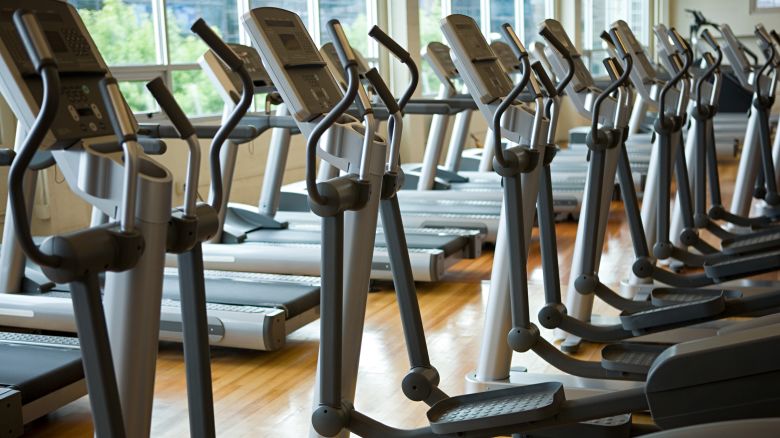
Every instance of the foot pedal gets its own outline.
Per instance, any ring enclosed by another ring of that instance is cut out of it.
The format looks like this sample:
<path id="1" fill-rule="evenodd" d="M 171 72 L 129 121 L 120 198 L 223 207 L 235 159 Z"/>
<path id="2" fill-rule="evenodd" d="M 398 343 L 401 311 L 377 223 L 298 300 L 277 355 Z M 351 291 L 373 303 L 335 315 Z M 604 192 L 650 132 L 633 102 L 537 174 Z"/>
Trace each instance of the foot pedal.
<path id="1" fill-rule="evenodd" d="M 742 297 L 742 292 L 735 290 L 719 289 L 687 288 L 658 288 L 651 291 L 650 298 L 652 305 L 660 307 L 673 305 L 687 302 L 691 302 L 707 300 L 722 295 L 727 299 L 736 299 Z"/>
<path id="2" fill-rule="evenodd" d="M 557 382 L 543 383 L 452 397 L 436 403 L 427 414 L 433 432 L 437 434 L 455 434 L 479 430 L 494 429 L 549 418 L 557 414 L 565 397 L 563 385 Z"/>
<path id="3" fill-rule="evenodd" d="M 632 313 L 624 313 L 620 317 L 623 328 L 631 331 L 638 335 L 643 334 L 646 329 L 657 329 L 661 327 L 672 328 L 684 323 L 687 324 L 715 316 L 725 310 L 725 298 L 722 293 L 707 299 L 689 302 L 683 302 L 666 306 L 653 308 Z"/>
<path id="4" fill-rule="evenodd" d="M 647 374 L 652 364 L 659 355 L 671 345 L 667 344 L 622 343 L 608 345 L 602 349 L 602 367 L 608 370 L 624 373 L 641 374 Z"/>
<path id="5" fill-rule="evenodd" d="M 721 245 L 722 252 L 726 254 L 739 254 L 752 253 L 760 251 L 765 251 L 769 249 L 778 249 L 780 246 L 780 231 L 773 229 L 763 230 L 745 235 L 741 235 L 728 239 L 722 240 Z"/>
<path id="6" fill-rule="evenodd" d="M 621 415 L 583 422 L 536 431 L 522 435 L 528 438 L 623 438 L 631 435 L 632 417 L 630 413 Z"/>
<path id="7" fill-rule="evenodd" d="M 753 255 L 736 257 L 734 258 L 713 263 L 705 263 L 703 267 L 707 276 L 719 282 L 776 271 L 780 268 L 780 251 L 773 251 Z"/>

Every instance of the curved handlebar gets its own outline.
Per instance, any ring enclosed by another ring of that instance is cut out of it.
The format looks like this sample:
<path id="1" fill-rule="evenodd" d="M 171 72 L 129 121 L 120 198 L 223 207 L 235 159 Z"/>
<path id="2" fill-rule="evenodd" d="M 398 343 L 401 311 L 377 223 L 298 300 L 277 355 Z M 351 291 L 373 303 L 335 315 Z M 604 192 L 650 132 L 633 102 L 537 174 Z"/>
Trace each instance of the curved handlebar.
<path id="1" fill-rule="evenodd" d="M 199 36 L 208 47 L 217 54 L 224 63 L 232 70 L 238 70 L 243 63 L 243 62 L 235 53 L 208 25 L 204 19 L 200 18 L 194 22 L 190 29 L 194 33 Z"/>
<path id="2" fill-rule="evenodd" d="M 495 158 L 500 166 L 506 166 L 507 161 L 504 155 L 504 150 L 500 147 L 501 143 L 501 129 L 500 122 L 503 115 L 509 107 L 515 100 L 527 85 L 530 79 L 531 71 L 530 62 L 528 56 L 520 57 L 523 68 L 522 76 L 520 81 L 500 103 L 495 112 L 492 119 L 492 128 L 496 147 Z"/>
<path id="3" fill-rule="evenodd" d="M 547 41 L 563 56 L 567 64 L 567 70 L 566 74 L 562 80 L 561 79 L 556 87 L 556 95 L 562 95 L 569 82 L 573 79 L 575 72 L 575 64 L 572 56 L 566 48 L 554 35 L 549 29 L 545 27 L 538 33 Z"/>
<path id="4" fill-rule="evenodd" d="M 211 205 L 218 213 L 221 209 L 223 198 L 223 189 L 220 162 L 220 152 L 223 144 L 228 138 L 230 134 L 238 125 L 251 106 L 254 95 L 254 83 L 244 63 L 226 43 L 218 36 L 211 29 L 203 19 L 198 19 L 191 28 L 228 67 L 239 76 L 242 84 L 242 96 L 231 113 L 212 139 L 209 156 L 212 191 L 213 195 Z"/>
<path id="5" fill-rule="evenodd" d="M 687 75 L 692 63 L 692 53 L 690 47 L 673 27 L 671 31 L 673 39 L 678 47 L 680 47 L 683 52 L 685 59 L 684 63 L 682 67 L 662 88 L 661 92 L 659 94 L 658 105 L 661 116 L 659 121 L 661 128 L 665 127 L 666 120 L 664 115 L 665 107 L 665 99 L 669 90 L 678 83 L 681 79 Z"/>
<path id="6" fill-rule="evenodd" d="M 199 180 L 201 156 L 200 144 L 191 123 L 169 90 L 165 85 L 162 78 L 158 77 L 146 85 L 148 89 L 171 121 L 181 138 L 187 141 L 189 152 L 186 171 L 184 205 L 183 213 L 187 216 L 192 217 L 196 215 L 197 189 Z"/>
<path id="7" fill-rule="evenodd" d="M 31 58 L 40 60 L 38 72 L 41 76 L 43 100 L 36 118 L 11 165 L 8 177 L 8 192 L 11 214 L 16 233 L 18 244 L 30 260 L 42 266 L 61 267 L 62 259 L 56 256 L 43 253 L 33 241 L 23 186 L 25 175 L 35 154 L 44 140 L 56 116 L 61 93 L 59 75 L 56 62 L 43 62 L 47 57 L 47 53 L 52 53 L 42 33 L 36 18 L 33 14 L 17 11 L 14 16 L 14 24 L 20 34 L 34 37 L 21 39 Z"/>
<path id="8" fill-rule="evenodd" d="M 504 23 L 501 27 L 502 33 L 507 41 L 509 45 L 516 57 L 520 60 L 525 57 L 528 57 L 528 53 L 526 49 L 514 30 L 510 24 Z"/>
<path id="9" fill-rule="evenodd" d="M 622 74 L 618 79 L 611 82 L 597 97 L 593 106 L 591 126 L 591 132 L 596 133 L 598 129 L 598 123 L 600 108 L 606 98 L 626 82 L 628 79 L 633 66 L 633 58 L 629 53 L 624 51 L 623 58 L 625 65 L 625 69 Z"/>
<path id="10" fill-rule="evenodd" d="M 720 48 L 719 44 L 717 43 L 712 35 L 709 31 L 708 29 L 705 29 L 700 35 L 703 40 L 707 42 L 713 50 L 719 50 Z"/>
<path id="11" fill-rule="evenodd" d="M 410 100 L 419 83 L 419 71 L 417 66 L 409 52 L 404 49 L 379 27 L 375 25 L 367 34 L 385 47 L 398 58 L 402 63 L 406 65 L 410 73 L 411 79 L 409 84 L 399 100 L 398 105 L 402 112 Z"/>
<path id="12" fill-rule="evenodd" d="M 622 39 L 615 28 L 611 28 L 608 33 L 610 38 L 612 41 L 617 53 L 620 58 L 625 59 L 628 54 L 628 51 Z"/>
<path id="13" fill-rule="evenodd" d="M 347 88 L 342 98 L 315 127 L 312 132 L 307 141 L 306 152 L 306 186 L 309 197 L 312 202 L 319 205 L 326 205 L 328 201 L 327 197 L 320 193 L 316 181 L 316 152 L 320 138 L 344 113 L 350 106 L 357 96 L 359 84 L 359 76 L 356 63 L 348 65 L 345 69 L 348 77 Z"/>
<path id="14" fill-rule="evenodd" d="M 19 9 L 13 15 L 13 20 L 18 31 L 22 39 L 23 43 L 36 71 L 40 73 L 41 69 L 47 65 L 52 65 L 56 67 L 56 62 L 52 51 L 34 14 L 30 11 Z"/>
<path id="15" fill-rule="evenodd" d="M 161 77 L 157 77 L 145 85 L 154 98 L 158 103 L 178 132 L 181 139 L 185 139 L 195 134 L 195 130 L 187 117 L 165 84 Z"/>
<path id="16" fill-rule="evenodd" d="M 333 19 L 327 22 L 327 29 L 333 41 L 334 46 L 336 50 L 343 68 L 346 70 L 349 65 L 357 65 L 357 58 L 344 32 L 343 28 L 338 20 Z"/>

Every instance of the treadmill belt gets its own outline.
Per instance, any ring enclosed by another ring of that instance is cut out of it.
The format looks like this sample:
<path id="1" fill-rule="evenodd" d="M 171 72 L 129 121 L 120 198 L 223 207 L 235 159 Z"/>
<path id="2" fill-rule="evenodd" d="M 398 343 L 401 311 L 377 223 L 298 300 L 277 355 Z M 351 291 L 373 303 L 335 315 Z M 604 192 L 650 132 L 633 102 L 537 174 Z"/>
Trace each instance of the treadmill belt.
<path id="1" fill-rule="evenodd" d="M 246 242 L 265 243 L 291 244 L 295 243 L 314 244 L 321 244 L 321 234 L 319 230 L 288 229 L 277 230 L 267 229 L 260 229 L 248 233 Z M 410 249 L 438 249 L 444 251 L 447 256 L 463 249 L 467 244 L 467 239 L 461 236 L 422 234 L 407 234 L 407 244 Z M 381 233 L 376 236 L 375 247 L 386 247 L 385 235 Z"/>
<path id="2" fill-rule="evenodd" d="M 285 310 L 288 319 L 297 316 L 319 305 L 319 287 L 294 283 L 258 281 L 249 276 L 242 277 L 241 273 L 236 273 L 234 277 L 230 272 L 221 272 L 217 274 L 210 270 L 206 277 L 206 290 L 207 302 L 221 304 L 279 308 Z M 163 294 L 164 298 L 178 300 L 180 295 L 178 276 L 170 273 L 176 269 L 166 269 L 166 274 L 164 279 Z"/>
<path id="3" fill-rule="evenodd" d="M 0 369 L 0 385 L 11 387 L 20 391 L 23 404 L 27 404 L 49 394 L 54 391 L 84 379 L 80 350 L 76 349 L 48 346 L 40 346 L 24 344 L 0 343 L 0 355 L 3 359 L 3 365 Z"/>

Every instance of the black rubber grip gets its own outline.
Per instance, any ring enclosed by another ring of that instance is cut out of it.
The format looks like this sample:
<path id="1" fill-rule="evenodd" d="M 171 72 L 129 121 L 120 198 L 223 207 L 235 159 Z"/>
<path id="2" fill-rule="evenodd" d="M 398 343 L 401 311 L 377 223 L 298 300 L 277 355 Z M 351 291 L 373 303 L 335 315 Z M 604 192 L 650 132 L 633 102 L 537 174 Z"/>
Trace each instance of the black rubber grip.
<path id="1" fill-rule="evenodd" d="M 34 13 L 27 10 L 19 9 L 13 15 L 13 21 L 22 41 L 28 55 L 33 64 L 34 68 L 38 71 L 43 67 L 47 65 L 57 65 L 54 56 L 47 39 L 45 38 L 42 30 Z"/>
<path id="2" fill-rule="evenodd" d="M 364 74 L 374 88 L 376 92 L 387 108 L 389 113 L 393 114 L 401 111 L 395 98 L 392 94 L 376 68 L 372 68 Z"/>
<path id="3" fill-rule="evenodd" d="M 179 132 L 180 137 L 184 139 L 188 138 L 195 133 L 194 129 L 190 121 L 176 101 L 160 76 L 146 84 L 147 88 Z"/>
<path id="4" fill-rule="evenodd" d="M 770 31 L 770 34 L 777 44 L 780 44 L 780 34 L 778 34 L 774 29 Z"/>
<path id="5" fill-rule="evenodd" d="M 546 89 L 547 95 L 551 97 L 556 95 L 556 88 L 550 79 L 546 71 L 540 61 L 535 61 L 531 66 L 531 67 L 542 86 Z"/>
<path id="6" fill-rule="evenodd" d="M 603 60 L 603 64 L 611 80 L 612 81 L 616 81 L 620 77 L 618 73 L 617 67 L 617 63 L 615 59 L 611 57 L 608 57 Z"/>
<path id="7" fill-rule="evenodd" d="M 613 47 L 615 45 L 609 33 L 605 30 L 600 33 L 600 38 L 609 45 Z"/>
<path id="8" fill-rule="evenodd" d="M 709 52 L 705 52 L 703 55 L 703 57 L 707 63 L 708 65 L 712 65 L 716 63 L 715 57 Z"/>
<path id="9" fill-rule="evenodd" d="M 628 52 L 621 38 L 617 33 L 616 29 L 613 28 L 609 30 L 609 36 L 612 41 L 619 56 L 624 60 L 628 56 Z"/>
<path id="10" fill-rule="evenodd" d="M 201 17 L 191 27 L 191 31 L 198 35 L 211 50 L 233 71 L 240 69 L 243 65 L 242 61 L 235 53 L 208 25 Z"/>
<path id="11" fill-rule="evenodd" d="M 565 46 L 554 34 L 549 28 L 543 26 L 539 33 L 547 41 L 563 56 L 567 59 L 571 57 L 571 54 Z"/>
<path id="12" fill-rule="evenodd" d="M 333 44 L 336 50 L 343 68 L 346 70 L 349 65 L 357 65 L 357 59 L 339 21 L 335 19 L 327 21 L 327 29 L 333 41 Z"/>
<path id="13" fill-rule="evenodd" d="M 705 29 L 701 34 L 701 38 L 705 41 L 716 51 L 719 47 L 718 43 L 717 43 L 708 29 Z"/>
<path id="14" fill-rule="evenodd" d="M 374 39 L 386 48 L 404 63 L 411 62 L 411 56 L 409 52 L 402 47 L 378 26 L 374 25 L 369 32 L 368 35 Z"/>
<path id="15" fill-rule="evenodd" d="M 10 166 L 12 163 L 16 155 L 14 151 L 10 149 L 6 148 L 0 148 L 0 166 Z"/>
<path id="16" fill-rule="evenodd" d="M 673 41 L 677 47 L 679 51 L 687 51 L 688 47 L 686 41 L 685 43 L 684 39 L 674 27 L 673 26 L 670 30 L 670 31 L 672 38 Z"/>
<path id="17" fill-rule="evenodd" d="M 521 59 L 527 56 L 528 54 L 510 24 L 504 23 L 501 27 L 502 32 L 508 44 L 517 58 Z"/>

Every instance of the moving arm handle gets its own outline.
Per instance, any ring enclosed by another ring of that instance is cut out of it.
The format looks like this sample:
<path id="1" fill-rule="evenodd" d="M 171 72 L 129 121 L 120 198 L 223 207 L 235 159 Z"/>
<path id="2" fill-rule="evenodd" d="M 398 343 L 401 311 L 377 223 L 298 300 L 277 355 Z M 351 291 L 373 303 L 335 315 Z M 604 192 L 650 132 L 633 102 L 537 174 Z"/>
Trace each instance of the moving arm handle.
<path id="1" fill-rule="evenodd" d="M 402 127 L 402 121 L 401 108 L 397 102 L 379 73 L 374 67 L 365 74 L 366 79 L 370 82 L 381 99 L 386 106 L 391 118 L 391 123 L 388 123 L 388 130 L 390 130 L 390 144 L 388 170 L 396 172 L 400 157 L 400 138 Z"/>
<path id="2" fill-rule="evenodd" d="M 616 48 L 622 55 L 621 55 L 625 64 L 625 69 L 620 77 L 613 81 L 597 96 L 593 106 L 591 125 L 591 131 L 595 137 L 598 130 L 598 124 L 600 108 L 606 98 L 621 86 L 628 80 L 633 64 L 633 57 L 622 47 L 622 49 L 618 49 L 618 46 L 622 46 L 622 43 L 616 36 L 614 29 L 611 29 L 610 36 L 615 44 Z"/>
<path id="3" fill-rule="evenodd" d="M 566 47 L 555 35 L 549 28 L 543 27 L 538 33 L 555 48 L 564 58 L 567 64 L 567 72 L 565 77 L 557 84 L 557 94 L 562 95 L 566 87 L 575 75 L 575 66 L 573 57 Z"/>
<path id="4" fill-rule="evenodd" d="M 254 95 L 254 83 L 245 65 L 230 47 L 209 27 L 201 17 L 192 25 L 191 30 L 198 35 L 217 56 L 234 72 L 239 75 L 242 85 L 242 94 L 238 103 L 212 140 L 209 156 L 209 162 L 213 195 L 211 205 L 218 213 L 222 207 L 223 201 L 223 193 L 222 176 L 220 166 L 220 153 L 222 146 L 227 140 L 230 134 L 239 124 L 250 108 Z"/>
<path id="5" fill-rule="evenodd" d="M 367 34 L 385 47 L 398 58 L 401 62 L 405 64 L 410 72 L 411 80 L 398 102 L 399 106 L 402 112 L 411 98 L 419 83 L 419 70 L 416 64 L 412 58 L 409 52 L 404 49 L 379 27 L 375 25 Z"/>
<path id="6" fill-rule="evenodd" d="M 683 77 L 687 74 L 692 62 L 692 54 L 689 44 L 688 46 L 673 27 L 670 31 L 672 36 L 672 39 L 677 47 L 681 49 L 685 57 L 685 60 L 683 65 L 665 85 L 663 86 L 659 96 L 659 111 L 662 115 L 659 119 L 660 126 L 664 128 L 666 123 L 666 119 L 664 115 L 666 95 L 670 89 L 678 84 Z"/>
<path id="7" fill-rule="evenodd" d="M 714 50 L 719 50 L 720 48 L 719 44 L 717 43 L 711 33 L 708 29 L 705 29 L 700 35 L 703 40 Z"/>
<path id="8" fill-rule="evenodd" d="M 516 53 L 520 55 L 518 57 L 523 66 L 522 76 L 520 81 L 499 104 L 493 116 L 492 123 L 493 132 L 496 148 L 495 158 L 499 165 L 503 167 L 507 166 L 507 160 L 504 155 L 504 151 L 501 146 L 501 126 L 500 122 L 503 115 L 509 107 L 526 87 L 530 79 L 531 73 L 531 68 L 529 58 L 526 51 L 519 46 L 512 49 Z M 510 46 L 514 45 L 514 39 L 517 38 L 511 26 L 505 23 L 502 27 L 502 31 L 507 40 L 510 41 Z"/>
<path id="9" fill-rule="evenodd" d="M 176 101 L 160 76 L 146 84 L 146 87 L 158 103 L 178 132 L 181 139 L 186 139 L 196 133 L 190 121 Z"/>
<path id="10" fill-rule="evenodd" d="M 33 61 L 41 78 L 43 87 L 43 99 L 36 118 L 11 165 L 8 178 L 8 194 L 12 217 L 19 245 L 30 260 L 37 264 L 55 268 L 62 265 L 62 259 L 57 256 L 43 253 L 33 241 L 23 186 L 25 175 L 35 154 L 44 140 L 56 116 L 61 92 L 57 63 L 51 55 L 51 51 L 36 18 L 31 11 L 17 10 L 14 14 L 13 20 L 18 32 L 23 35 L 22 41 L 29 56 Z"/>
<path id="11" fill-rule="evenodd" d="M 357 58 L 345 34 L 342 26 L 338 20 L 333 19 L 327 22 L 327 27 L 330 35 L 333 40 L 335 48 L 342 66 L 346 70 L 351 65 L 357 65 Z"/>
<path id="12" fill-rule="evenodd" d="M 200 37 L 209 48 L 232 70 L 237 71 L 244 63 L 235 53 L 208 25 L 204 19 L 200 18 L 191 26 L 191 31 Z"/>
<path id="13" fill-rule="evenodd" d="M 358 94 L 359 76 L 355 59 L 353 54 L 351 61 L 346 55 L 342 62 L 347 61 L 344 66 L 348 79 L 347 89 L 341 99 L 320 121 L 313 129 L 307 141 L 306 152 L 306 186 L 310 201 L 317 205 L 324 206 L 328 204 L 328 198 L 319 192 L 316 180 L 317 173 L 316 166 L 316 160 L 318 143 L 323 134 L 347 111 Z M 352 52 L 340 25 L 337 20 L 330 20 L 328 24 L 328 28 L 334 40 L 334 45 L 341 56 Z M 341 46 L 346 42 L 346 47 Z"/>
<path id="14" fill-rule="evenodd" d="M 199 179 L 201 156 L 200 144 L 191 123 L 169 90 L 165 85 L 162 78 L 158 77 L 146 84 L 148 89 L 171 121 L 182 139 L 187 141 L 189 151 L 185 181 L 184 214 L 189 217 L 196 217 L 197 188 Z"/>
<path id="15" fill-rule="evenodd" d="M 112 77 L 106 77 L 100 83 L 104 103 L 115 134 L 119 138 L 122 145 L 124 158 L 124 186 L 122 208 L 120 215 L 120 229 L 124 232 L 133 231 L 135 224 L 135 210 L 137 195 L 137 189 L 138 171 L 141 149 L 137 142 L 137 136 L 133 117 L 121 93 L 116 79 Z"/>

